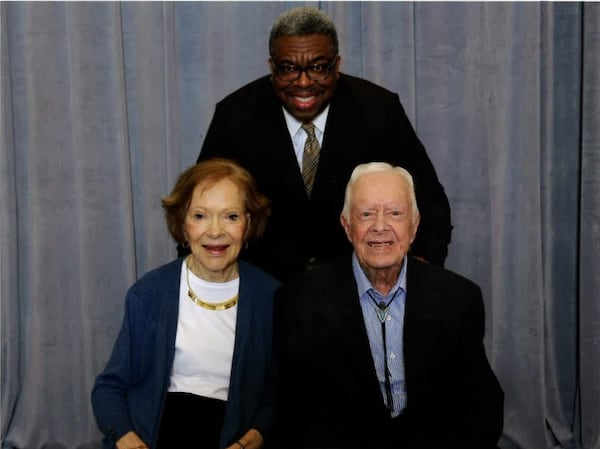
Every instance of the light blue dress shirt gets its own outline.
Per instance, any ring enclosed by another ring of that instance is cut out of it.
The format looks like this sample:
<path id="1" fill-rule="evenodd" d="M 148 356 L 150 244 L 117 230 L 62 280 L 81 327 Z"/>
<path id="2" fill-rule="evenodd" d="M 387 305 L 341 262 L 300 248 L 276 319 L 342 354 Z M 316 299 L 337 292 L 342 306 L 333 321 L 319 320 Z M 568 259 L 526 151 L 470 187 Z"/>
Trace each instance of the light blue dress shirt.
<path id="1" fill-rule="evenodd" d="M 403 358 L 403 329 L 406 293 L 406 272 L 407 260 L 405 256 L 400 274 L 395 285 L 385 297 L 375 290 L 360 266 L 355 252 L 352 257 L 352 264 L 354 276 L 357 282 L 359 298 L 377 376 L 384 403 L 388 406 L 385 390 L 385 382 L 384 357 L 387 357 L 388 366 L 391 376 L 392 407 L 391 412 L 392 417 L 399 416 L 406 406 L 406 399 L 405 376 Z M 389 307 L 389 312 L 385 321 L 387 351 L 384 355 L 382 325 L 377 313 L 378 307 L 369 294 L 370 293 L 378 304 L 383 301 L 387 305 L 395 294 L 396 295 Z"/>

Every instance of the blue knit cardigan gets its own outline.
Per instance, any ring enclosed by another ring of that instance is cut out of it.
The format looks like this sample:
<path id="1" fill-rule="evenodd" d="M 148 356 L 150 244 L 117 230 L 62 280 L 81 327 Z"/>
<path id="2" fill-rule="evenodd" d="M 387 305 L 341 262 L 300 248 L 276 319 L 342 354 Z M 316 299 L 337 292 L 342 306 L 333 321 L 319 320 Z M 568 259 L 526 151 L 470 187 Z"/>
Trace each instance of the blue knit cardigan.
<path id="1" fill-rule="evenodd" d="M 127 294 L 124 320 L 112 353 L 105 369 L 97 378 L 92 393 L 92 405 L 99 428 L 104 434 L 103 449 L 112 449 L 119 438 L 129 431 L 134 430 L 150 448 L 155 446 L 174 358 L 177 325 L 180 278 L 182 259 L 180 258 L 146 274 L 130 288 Z M 275 411 L 272 359 L 272 334 L 273 296 L 280 283 L 265 272 L 240 260 L 239 265 L 240 283 L 236 330 L 229 392 L 223 428 L 220 439 L 220 447 L 225 447 L 239 438 L 250 428 L 257 428 L 266 439 L 270 433 Z"/>

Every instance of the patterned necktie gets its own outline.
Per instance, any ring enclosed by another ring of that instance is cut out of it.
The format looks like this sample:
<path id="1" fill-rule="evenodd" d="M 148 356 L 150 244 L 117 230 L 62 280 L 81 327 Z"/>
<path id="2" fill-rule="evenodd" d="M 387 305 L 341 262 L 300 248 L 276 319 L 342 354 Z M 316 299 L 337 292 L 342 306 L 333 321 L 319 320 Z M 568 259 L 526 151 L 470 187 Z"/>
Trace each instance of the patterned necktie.
<path id="1" fill-rule="evenodd" d="M 305 143 L 303 156 L 302 173 L 306 190 L 309 196 L 310 196 L 314 182 L 315 174 L 317 169 L 319 158 L 320 148 L 319 143 L 315 135 L 314 123 L 302 124 L 302 129 L 306 132 L 307 136 Z"/>

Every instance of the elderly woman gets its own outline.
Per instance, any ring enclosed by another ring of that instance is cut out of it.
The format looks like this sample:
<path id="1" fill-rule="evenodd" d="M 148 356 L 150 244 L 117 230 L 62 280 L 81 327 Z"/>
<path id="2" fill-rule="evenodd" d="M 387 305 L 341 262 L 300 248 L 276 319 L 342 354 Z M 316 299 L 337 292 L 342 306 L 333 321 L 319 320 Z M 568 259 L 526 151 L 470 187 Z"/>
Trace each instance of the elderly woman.
<path id="1" fill-rule="evenodd" d="M 180 244 L 190 248 L 191 254 L 149 272 L 133 285 L 127 293 L 125 315 L 121 330 L 105 370 L 98 376 L 92 394 L 92 404 L 99 427 L 105 435 L 103 448 L 132 449 L 168 449 L 187 447 L 198 449 L 256 449 L 262 447 L 274 419 L 271 392 L 272 300 L 279 283 L 264 271 L 237 259 L 240 250 L 249 240 L 259 237 L 264 230 L 270 209 L 268 199 L 258 192 L 254 181 L 246 170 L 226 159 L 212 159 L 197 164 L 181 174 L 171 194 L 162 201 L 170 234 Z"/>

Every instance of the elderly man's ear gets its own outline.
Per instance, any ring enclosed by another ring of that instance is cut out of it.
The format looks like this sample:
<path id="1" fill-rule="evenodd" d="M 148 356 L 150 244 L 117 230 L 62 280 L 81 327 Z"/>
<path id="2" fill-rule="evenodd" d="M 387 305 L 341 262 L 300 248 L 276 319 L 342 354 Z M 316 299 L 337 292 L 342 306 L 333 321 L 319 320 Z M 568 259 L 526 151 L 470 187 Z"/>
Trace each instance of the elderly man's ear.
<path id="1" fill-rule="evenodd" d="M 420 214 L 417 214 L 417 215 L 413 224 L 412 236 L 411 240 L 411 244 L 413 243 L 415 238 L 416 238 L 417 231 L 420 223 Z"/>
<path id="2" fill-rule="evenodd" d="M 349 232 L 349 224 L 346 218 L 342 213 L 340 216 L 340 222 L 342 226 L 349 241 L 352 242 Z"/>

